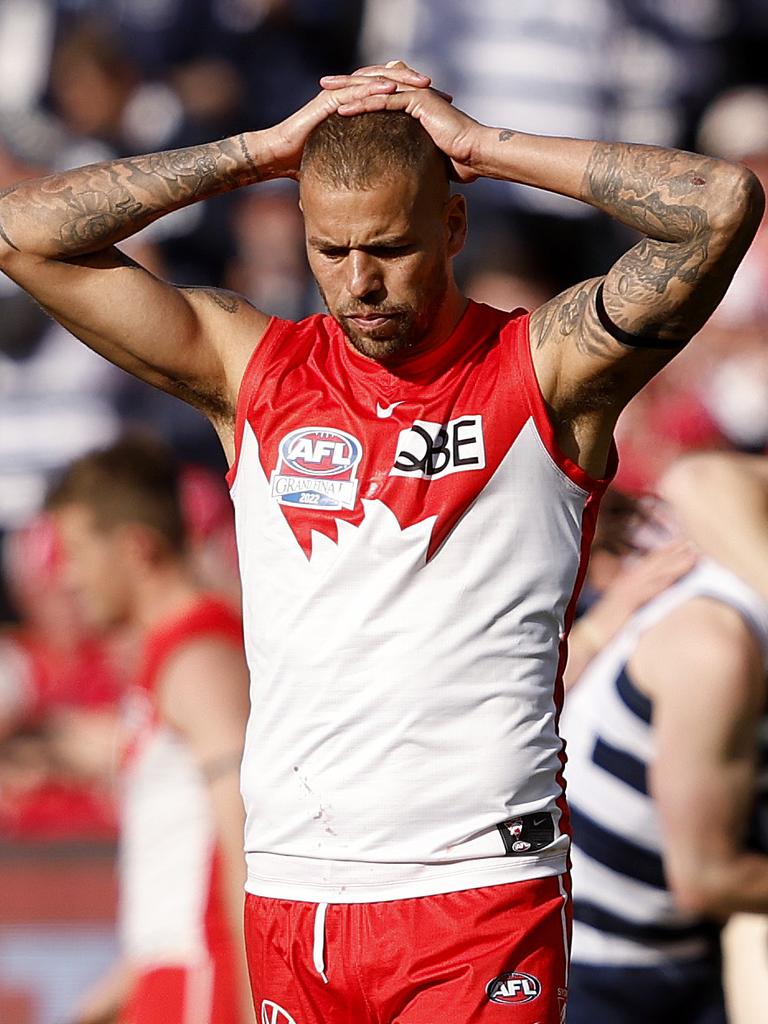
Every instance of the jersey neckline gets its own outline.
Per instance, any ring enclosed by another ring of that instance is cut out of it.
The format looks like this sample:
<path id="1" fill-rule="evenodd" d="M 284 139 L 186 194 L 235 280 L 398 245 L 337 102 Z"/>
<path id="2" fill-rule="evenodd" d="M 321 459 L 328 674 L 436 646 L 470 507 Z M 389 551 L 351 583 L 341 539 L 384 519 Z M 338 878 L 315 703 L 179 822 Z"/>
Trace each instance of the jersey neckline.
<path id="1" fill-rule="evenodd" d="M 393 366 L 387 366 L 356 351 L 348 341 L 338 321 L 331 317 L 327 318 L 329 334 L 339 346 L 340 359 L 351 376 L 375 383 L 385 391 L 410 385 L 421 386 L 433 382 L 454 366 L 473 348 L 490 334 L 501 316 L 506 320 L 512 315 L 468 299 L 466 306 L 450 334 L 438 344 L 421 350 Z"/>

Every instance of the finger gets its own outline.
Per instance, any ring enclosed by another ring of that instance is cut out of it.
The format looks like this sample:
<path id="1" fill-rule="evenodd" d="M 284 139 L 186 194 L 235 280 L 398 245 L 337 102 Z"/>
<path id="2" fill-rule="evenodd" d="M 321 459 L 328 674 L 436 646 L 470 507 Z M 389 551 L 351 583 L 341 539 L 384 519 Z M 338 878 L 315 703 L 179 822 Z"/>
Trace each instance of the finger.
<path id="1" fill-rule="evenodd" d="M 412 68 L 405 62 L 401 60 L 392 60 L 382 64 L 369 66 L 359 69 L 354 73 L 355 75 L 378 74 L 385 71 L 400 73 L 408 76 L 415 81 L 431 81 L 430 77 Z"/>
<path id="2" fill-rule="evenodd" d="M 347 116 L 382 110 L 404 110 L 413 114 L 416 108 L 414 101 L 421 98 L 423 94 L 422 90 L 410 90 L 406 91 L 398 91 L 385 94 L 369 94 L 342 101 L 337 109 L 340 114 Z"/>
<path id="3" fill-rule="evenodd" d="M 324 92 L 337 92 L 344 88 L 348 88 L 357 85 L 361 82 L 361 77 L 366 77 L 366 81 L 374 81 L 378 82 L 393 81 L 398 92 L 411 92 L 416 91 L 410 82 L 406 83 L 380 76 L 367 78 L 366 76 L 357 77 L 351 76 L 340 76 L 333 80 L 327 79 L 321 80 Z M 428 90 L 449 103 L 453 103 L 453 95 L 433 87 Z M 429 88 L 420 86 L 417 88 Z"/>
<path id="4" fill-rule="evenodd" d="M 372 81 L 394 81 L 399 92 L 414 91 L 413 83 L 400 81 L 396 78 L 382 75 L 378 76 L 356 76 L 327 76 L 319 81 L 326 92 L 337 92 L 343 88 L 347 88 L 359 84 L 362 78 Z M 417 88 L 427 88 L 448 103 L 453 103 L 453 95 L 433 87 L 419 85 Z"/>
<path id="5" fill-rule="evenodd" d="M 395 82 L 401 87 L 407 89 L 426 88 L 430 87 L 430 79 L 423 76 L 415 79 L 412 75 L 404 73 L 396 69 L 390 70 L 378 68 L 365 73 L 358 73 L 348 76 L 326 76 L 319 80 L 323 89 L 331 91 L 357 84 L 362 80 L 386 80 Z"/>
<path id="6" fill-rule="evenodd" d="M 396 92 L 397 86 L 394 82 L 385 80 L 369 79 L 362 81 L 358 79 L 354 84 L 333 92 L 330 97 L 337 106 L 362 101 L 368 97 L 379 95 L 390 95 Z"/>

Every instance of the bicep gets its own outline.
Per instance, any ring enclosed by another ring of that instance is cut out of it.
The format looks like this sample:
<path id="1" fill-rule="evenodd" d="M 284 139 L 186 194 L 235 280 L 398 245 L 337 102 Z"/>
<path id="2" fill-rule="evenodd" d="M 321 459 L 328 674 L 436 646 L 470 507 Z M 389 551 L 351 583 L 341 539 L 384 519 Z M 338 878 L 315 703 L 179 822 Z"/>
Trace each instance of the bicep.
<path id="1" fill-rule="evenodd" d="M 22 255 L 8 260 L 4 269 L 15 281 L 32 294 L 42 307 L 68 330 L 108 360 L 150 384 L 174 394 L 207 412 L 222 415 L 233 404 L 239 377 L 247 359 L 246 346 L 258 340 L 268 319 L 236 296 L 217 302 L 209 297 L 212 289 L 182 289 L 160 279 L 113 247 L 91 255 L 64 260 Z"/>
<path id="2" fill-rule="evenodd" d="M 577 284 L 544 304 L 531 314 L 530 329 L 532 354 L 540 385 L 545 398 L 560 419 L 572 421 L 582 418 L 600 418 L 614 422 L 623 406 L 677 354 L 678 348 L 648 348 L 621 343 L 603 327 L 597 312 L 597 293 L 601 285 L 605 296 L 605 278 L 598 277 Z"/>
<path id="3" fill-rule="evenodd" d="M 755 730 L 766 694 L 760 652 L 751 630 L 733 609 L 702 597 L 676 609 L 662 623 L 645 633 L 632 660 L 631 670 L 653 699 L 656 752 L 650 778 L 651 790 L 661 819 L 664 836 L 666 865 L 671 884 L 686 885 L 691 872 L 715 868 L 740 845 L 753 791 L 755 764 Z"/>
<path id="4" fill-rule="evenodd" d="M 213 638 L 204 638 L 188 644 L 169 663 L 160 682 L 158 697 L 162 717 L 182 735 L 206 775 L 212 775 L 227 766 L 236 768 L 243 747 L 245 728 L 249 710 L 248 675 L 242 650 L 231 643 Z"/>
<path id="5" fill-rule="evenodd" d="M 623 254 L 603 277 L 582 282 L 546 303 L 531 318 L 532 340 L 538 351 L 537 368 L 545 379 L 548 401 L 574 415 L 594 407 L 617 413 L 699 331 L 723 297 L 755 233 L 762 204 L 761 192 L 750 174 L 742 172 L 733 177 L 733 189 L 744 191 L 721 216 L 712 206 L 698 205 L 693 196 L 676 197 L 672 188 L 663 199 L 650 186 L 624 198 L 653 237 L 645 237 Z"/>

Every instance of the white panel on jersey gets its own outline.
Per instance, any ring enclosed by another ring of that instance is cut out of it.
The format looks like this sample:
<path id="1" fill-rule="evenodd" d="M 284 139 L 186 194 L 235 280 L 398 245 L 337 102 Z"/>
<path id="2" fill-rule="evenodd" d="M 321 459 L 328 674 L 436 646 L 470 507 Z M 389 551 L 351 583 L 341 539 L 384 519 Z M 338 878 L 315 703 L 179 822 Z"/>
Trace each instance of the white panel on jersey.
<path id="1" fill-rule="evenodd" d="M 555 726 L 554 684 L 558 659 L 557 641 L 578 570 L 585 494 L 553 462 L 529 420 L 488 483 L 429 562 L 426 557 L 434 521 L 428 519 L 402 528 L 393 512 L 379 500 L 363 501 L 365 517 L 359 527 L 338 520 L 338 542 L 315 532 L 310 559 L 305 556 L 278 504 L 272 499 L 252 429 L 246 424 L 233 496 L 236 511 L 253 713 L 248 730 L 243 770 L 250 892 L 304 899 L 347 901 L 391 898 L 561 872 L 567 838 L 536 856 L 506 858 L 496 824 L 515 814 L 557 810 L 560 741 Z"/>
<path id="2" fill-rule="evenodd" d="M 196 763 L 185 745 L 168 728 L 156 727 L 127 769 L 124 784 L 120 864 L 120 924 L 125 954 L 135 963 L 192 965 L 207 956 L 204 930 L 205 910 L 209 897 L 214 835 L 206 787 Z"/>

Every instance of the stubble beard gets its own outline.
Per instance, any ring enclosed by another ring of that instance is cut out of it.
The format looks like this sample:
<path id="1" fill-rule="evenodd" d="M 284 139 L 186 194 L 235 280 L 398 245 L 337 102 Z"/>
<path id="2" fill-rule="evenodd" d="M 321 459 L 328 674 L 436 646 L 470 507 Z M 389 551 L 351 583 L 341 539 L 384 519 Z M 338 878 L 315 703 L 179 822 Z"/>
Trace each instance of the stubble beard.
<path id="1" fill-rule="evenodd" d="M 408 305 L 365 304 L 360 302 L 359 308 L 344 312 L 333 309 L 319 284 L 318 288 L 326 308 L 339 325 L 352 347 L 361 354 L 382 363 L 397 362 L 424 342 L 433 330 L 437 316 L 444 302 L 448 289 L 447 274 L 441 274 L 425 297 L 424 305 L 418 310 Z M 374 316 L 378 314 L 392 316 L 394 320 L 376 331 L 365 333 L 357 329 L 349 315 L 363 315 Z"/>

